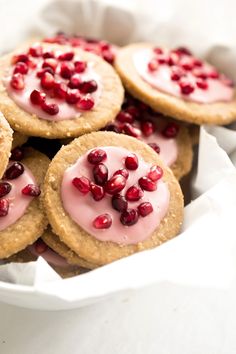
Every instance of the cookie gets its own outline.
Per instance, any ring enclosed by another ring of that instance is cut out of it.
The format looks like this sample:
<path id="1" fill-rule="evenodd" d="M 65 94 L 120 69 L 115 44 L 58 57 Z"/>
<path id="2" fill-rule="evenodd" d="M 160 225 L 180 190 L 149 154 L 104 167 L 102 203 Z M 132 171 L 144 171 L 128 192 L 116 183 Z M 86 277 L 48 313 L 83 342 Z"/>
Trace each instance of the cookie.
<path id="1" fill-rule="evenodd" d="M 0 157 L 1 155 L 0 164 L 0 178 L 1 178 L 7 166 L 10 155 L 10 153 L 12 145 L 12 137 L 13 131 L 4 117 L 0 111 Z"/>
<path id="2" fill-rule="evenodd" d="M 3 178 L 0 182 L 0 259 L 6 258 L 24 249 L 38 239 L 43 232 L 48 222 L 41 203 L 40 188 L 43 182 L 46 171 L 50 160 L 43 154 L 30 148 L 24 149 L 24 157 L 20 162 L 10 161 Z"/>
<path id="3" fill-rule="evenodd" d="M 118 114 L 114 122 L 109 124 L 104 130 L 112 131 L 132 136 L 143 141 L 153 148 L 156 152 L 160 154 L 160 157 L 165 164 L 172 169 L 173 172 L 177 179 L 181 179 L 184 175 L 188 174 L 191 169 L 193 153 L 192 150 L 192 141 L 187 126 L 179 122 L 155 112 L 145 104 L 140 101 L 135 99 L 128 95 L 127 94 L 121 110 Z"/>
<path id="4" fill-rule="evenodd" d="M 122 80 L 124 85 L 128 92 L 150 106 L 156 111 L 182 121 L 193 123 L 199 125 L 204 123 L 209 124 L 226 124 L 236 120 L 236 101 L 235 88 L 231 80 L 219 72 L 212 66 L 196 58 L 185 48 L 179 48 L 172 50 L 156 47 L 152 44 L 142 43 L 129 45 L 120 49 L 116 56 L 115 67 Z"/>
<path id="5" fill-rule="evenodd" d="M 102 265 L 143 250 L 155 247 L 177 235 L 180 229 L 183 217 L 183 197 L 180 187 L 171 170 L 164 165 L 155 151 L 146 144 L 132 137 L 111 132 L 97 132 L 86 135 L 74 140 L 69 145 L 63 146 L 52 161 L 46 175 L 43 191 L 43 199 L 48 218 L 53 230 L 67 246 L 82 258 L 94 264 Z"/>
<path id="6" fill-rule="evenodd" d="M 14 132 L 13 134 L 12 149 L 12 150 L 16 148 L 17 147 L 19 147 L 26 143 L 28 139 L 28 136 L 22 134 L 18 132 Z"/>
<path id="7" fill-rule="evenodd" d="M 123 98 L 123 89 L 120 79 L 112 67 L 98 56 L 79 49 L 44 43 L 31 45 L 31 48 L 25 47 L 1 58 L 0 63 L 0 107 L 13 129 L 25 135 L 42 137 L 52 139 L 59 138 L 76 137 L 92 131 L 98 130 L 114 119 L 120 108 Z"/>

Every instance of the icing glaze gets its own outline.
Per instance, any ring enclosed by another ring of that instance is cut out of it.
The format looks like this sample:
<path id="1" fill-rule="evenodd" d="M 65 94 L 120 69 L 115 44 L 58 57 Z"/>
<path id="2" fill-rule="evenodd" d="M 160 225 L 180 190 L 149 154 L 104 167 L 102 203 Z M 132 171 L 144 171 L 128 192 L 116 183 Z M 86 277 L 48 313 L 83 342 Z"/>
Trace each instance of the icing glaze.
<path id="1" fill-rule="evenodd" d="M 183 99 L 199 103 L 211 103 L 223 101 L 227 102 L 232 100 L 234 91 L 232 87 L 224 83 L 223 77 L 221 76 L 217 79 L 208 78 L 207 80 L 208 88 L 204 90 L 199 88 L 195 84 L 196 77 L 194 76 L 192 71 L 185 71 L 185 78 L 194 85 L 194 91 L 188 95 L 182 94 L 177 81 L 170 80 L 173 67 L 166 64 L 158 64 L 157 70 L 151 71 L 148 68 L 148 64 L 154 57 L 154 51 L 150 48 L 144 48 L 134 53 L 133 58 L 134 65 L 138 73 L 142 78 L 144 80 L 154 88 L 161 91 L 177 97 L 181 97 Z M 214 67 L 206 63 L 203 63 L 203 67 L 200 68 L 207 72 L 214 70 Z M 182 60 L 188 60 L 189 55 L 181 55 Z M 166 52 L 163 54 L 167 54 L 167 50 Z"/>
<path id="2" fill-rule="evenodd" d="M 77 190 L 72 184 L 72 178 L 80 176 L 84 176 L 93 181 L 91 166 L 87 160 L 87 153 L 78 159 L 76 163 L 67 169 L 64 173 L 61 186 L 61 197 L 64 208 L 73 220 L 86 231 L 100 241 L 110 241 L 121 244 L 135 244 L 148 238 L 159 225 L 166 214 L 169 206 L 169 201 L 170 195 L 167 185 L 160 179 L 157 184 L 157 190 L 152 192 L 145 191 L 142 199 L 137 202 L 129 202 L 129 208 L 135 208 L 144 201 L 152 203 L 153 207 L 153 212 L 144 218 L 140 217 L 137 223 L 129 227 L 122 225 L 120 221 L 120 213 L 113 209 L 111 205 L 111 196 L 107 195 L 103 199 L 98 202 L 94 201 L 90 193 L 84 195 Z M 119 169 L 124 167 L 124 158 L 131 152 L 121 147 L 100 147 L 107 152 L 107 158 L 104 162 L 108 168 L 109 173 L 108 179 Z M 137 184 L 139 178 L 145 176 L 149 172 L 151 165 L 147 163 L 138 156 L 139 160 L 139 168 L 135 171 L 129 171 L 129 177 L 127 181 L 126 186 L 121 193 L 123 195 L 130 186 Z M 93 221 L 99 214 L 109 213 L 112 218 L 112 226 L 108 229 L 99 230 L 93 227 Z"/>

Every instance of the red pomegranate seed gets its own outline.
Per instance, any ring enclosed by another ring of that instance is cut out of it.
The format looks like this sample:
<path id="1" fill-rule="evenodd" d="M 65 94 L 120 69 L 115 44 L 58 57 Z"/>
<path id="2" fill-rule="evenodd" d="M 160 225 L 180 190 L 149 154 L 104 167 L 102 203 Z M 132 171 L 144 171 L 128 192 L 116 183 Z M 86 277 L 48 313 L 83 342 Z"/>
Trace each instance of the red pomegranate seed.
<path id="1" fill-rule="evenodd" d="M 18 147 L 14 148 L 11 152 L 11 156 L 10 159 L 15 161 L 19 161 L 23 159 L 24 155 L 24 152 L 22 148 Z"/>
<path id="2" fill-rule="evenodd" d="M 127 226 L 131 226 L 137 223 L 138 219 L 138 212 L 134 209 L 129 209 L 124 211 L 123 211 L 120 217 L 120 220 L 123 225 Z"/>
<path id="3" fill-rule="evenodd" d="M 12 64 L 17 64 L 15 63 L 21 62 L 28 63 L 29 58 L 28 55 L 24 54 L 20 54 L 18 55 L 14 55 L 12 58 Z"/>
<path id="4" fill-rule="evenodd" d="M 44 242 L 42 239 L 38 239 L 35 243 L 34 246 L 35 250 L 38 255 L 45 253 L 48 249 L 48 247 Z"/>
<path id="5" fill-rule="evenodd" d="M 193 59 L 193 65 L 196 67 L 202 67 L 203 65 L 202 61 L 198 59 Z"/>
<path id="6" fill-rule="evenodd" d="M 107 182 L 108 178 L 108 171 L 107 166 L 102 163 L 98 163 L 100 164 L 95 165 L 93 169 L 93 173 L 94 179 L 96 183 L 96 184 L 104 186 L 103 185 Z"/>
<path id="7" fill-rule="evenodd" d="M 78 109 L 83 110 L 91 110 L 93 107 L 95 103 L 93 99 L 94 98 L 89 97 L 85 97 L 83 98 L 79 101 L 77 105 Z"/>
<path id="8" fill-rule="evenodd" d="M 107 158 L 107 155 L 105 151 L 101 149 L 97 148 L 96 148 L 89 152 L 89 153 L 87 157 L 88 162 L 92 164 L 97 164 L 103 161 Z"/>
<path id="9" fill-rule="evenodd" d="M 66 98 L 67 90 L 67 85 L 65 83 L 61 82 L 55 82 L 54 85 L 53 90 L 55 97 L 62 99 L 65 99 Z"/>
<path id="10" fill-rule="evenodd" d="M 113 175 L 114 176 L 118 175 L 122 175 L 127 180 L 129 176 L 129 173 L 127 169 L 123 168 L 124 169 L 120 169 L 116 171 Z"/>
<path id="11" fill-rule="evenodd" d="M 141 134 L 141 133 L 140 129 L 136 128 L 130 124 L 128 123 L 124 123 L 123 128 L 122 126 L 122 131 L 126 134 L 128 135 L 136 138 L 140 136 Z"/>
<path id="12" fill-rule="evenodd" d="M 108 62 L 108 63 L 113 64 L 115 57 L 114 53 L 113 53 L 109 50 L 103 50 L 102 55 L 103 59 Z"/>
<path id="13" fill-rule="evenodd" d="M 120 175 L 114 175 L 116 176 L 112 176 L 107 182 L 105 186 L 105 189 L 107 193 L 113 195 L 118 193 L 122 190 L 123 190 L 126 184 L 126 179 L 124 176 Z"/>
<path id="14" fill-rule="evenodd" d="M 187 95 L 191 94 L 194 90 L 194 86 L 191 82 L 185 81 L 180 81 L 179 84 L 180 89 L 182 94 Z"/>
<path id="15" fill-rule="evenodd" d="M 81 97 L 80 94 L 79 90 L 75 89 L 68 89 L 67 93 L 66 94 L 66 102 L 70 104 L 74 104 L 78 103 Z"/>
<path id="16" fill-rule="evenodd" d="M 55 74 L 53 69 L 51 67 L 47 67 L 37 72 L 37 74 L 36 74 L 38 78 L 41 78 L 44 74 L 45 73 L 47 72 L 53 75 L 54 77 L 54 73 Z"/>
<path id="17" fill-rule="evenodd" d="M 179 47 L 173 50 L 173 52 L 174 52 L 181 55 L 186 55 L 190 56 L 191 55 L 191 51 L 185 47 Z"/>
<path id="18" fill-rule="evenodd" d="M 28 65 L 26 63 L 22 62 L 18 62 L 15 67 L 14 70 L 14 74 L 17 73 L 23 74 L 27 74 L 28 70 Z"/>
<path id="19" fill-rule="evenodd" d="M 32 103 L 36 105 L 40 105 L 44 102 L 46 98 L 46 94 L 37 90 L 33 90 L 30 95 L 30 99 Z"/>
<path id="20" fill-rule="evenodd" d="M 144 176 L 139 179 L 139 184 L 142 189 L 146 191 L 155 191 L 157 188 L 157 186 L 155 182 L 154 182 L 149 178 Z"/>
<path id="21" fill-rule="evenodd" d="M 173 67 L 171 73 L 171 80 L 174 81 L 179 81 L 182 76 L 184 76 L 184 73 L 182 69 L 181 71 L 181 69 L 177 67 Z"/>
<path id="22" fill-rule="evenodd" d="M 168 63 L 168 59 L 167 59 L 166 55 L 161 55 L 157 57 L 157 60 L 159 64 L 167 64 Z"/>
<path id="23" fill-rule="evenodd" d="M 125 123 L 133 123 L 134 121 L 134 116 L 133 116 L 128 112 L 124 111 L 120 111 L 122 112 L 119 112 L 117 116 L 116 115 L 116 119 L 120 122 Z"/>
<path id="24" fill-rule="evenodd" d="M 108 125 L 104 128 L 102 128 L 106 131 L 110 131 L 118 133 L 121 133 L 121 129 L 117 126 L 114 124 L 110 124 Z"/>
<path id="25" fill-rule="evenodd" d="M 24 80 L 24 76 L 22 74 L 18 73 L 14 74 L 13 75 L 10 82 L 12 88 L 14 88 L 16 90 L 23 90 L 25 86 Z"/>
<path id="26" fill-rule="evenodd" d="M 53 51 L 45 51 L 42 56 L 43 56 L 44 59 L 52 58 L 56 57 L 55 56 Z"/>
<path id="27" fill-rule="evenodd" d="M 87 194 L 90 190 L 90 183 L 89 179 L 83 176 L 79 177 L 77 177 L 73 178 L 72 182 L 73 186 L 77 188 L 82 194 Z"/>
<path id="28" fill-rule="evenodd" d="M 92 194 L 94 200 L 96 201 L 100 201 L 105 196 L 105 192 L 103 187 L 95 184 L 92 181 L 90 184 L 90 190 Z"/>
<path id="29" fill-rule="evenodd" d="M 104 51 L 102 50 L 106 50 L 110 49 L 111 45 L 107 42 L 103 40 L 98 43 L 101 50 Z"/>
<path id="30" fill-rule="evenodd" d="M 69 61 L 73 59 L 74 57 L 74 52 L 65 52 L 67 53 L 63 53 L 58 56 L 58 59 L 61 61 Z"/>
<path id="31" fill-rule="evenodd" d="M 31 59 L 29 59 L 29 61 L 27 63 L 29 68 L 31 69 L 35 69 L 37 66 L 37 62 L 35 60 Z"/>
<path id="32" fill-rule="evenodd" d="M 52 89 L 54 86 L 54 81 L 55 83 L 53 75 L 47 72 L 46 72 L 42 75 L 41 80 L 41 86 L 45 89 Z"/>
<path id="33" fill-rule="evenodd" d="M 148 62 L 148 70 L 152 72 L 157 70 L 158 68 L 158 63 L 156 59 L 152 59 L 152 60 Z"/>
<path id="34" fill-rule="evenodd" d="M 212 79 L 218 79 L 219 77 L 219 73 L 215 70 L 213 70 L 208 73 L 208 77 Z"/>
<path id="35" fill-rule="evenodd" d="M 132 154 L 128 155 L 125 159 L 125 165 L 127 169 L 131 170 L 135 170 L 137 169 L 139 164 L 137 156 L 135 154 Z"/>
<path id="36" fill-rule="evenodd" d="M 159 47 L 154 47 L 156 48 L 153 48 L 154 53 L 157 54 L 163 54 L 163 49 Z"/>
<path id="37" fill-rule="evenodd" d="M 179 60 L 179 56 L 175 53 L 170 53 L 169 57 L 167 59 L 167 64 L 170 66 L 176 65 L 177 64 Z"/>
<path id="38" fill-rule="evenodd" d="M 141 203 L 138 207 L 138 212 L 140 216 L 144 217 L 148 215 L 152 212 L 153 212 L 153 208 L 151 203 L 149 202 L 145 202 Z"/>
<path id="39" fill-rule="evenodd" d="M 198 79 L 197 81 L 196 79 L 196 84 L 198 88 L 205 90 L 208 88 L 208 82 L 207 84 L 206 80 Z"/>
<path id="40" fill-rule="evenodd" d="M 91 93 L 96 91 L 98 87 L 96 81 L 94 80 L 89 80 L 91 81 L 87 81 L 81 82 L 81 83 L 79 87 L 80 91 L 84 94 Z"/>
<path id="41" fill-rule="evenodd" d="M 154 143 L 148 143 L 148 144 L 155 152 L 159 154 L 160 152 L 160 148 L 158 144 Z"/>
<path id="42" fill-rule="evenodd" d="M 173 123 L 168 123 L 164 130 L 162 132 L 163 135 L 168 138 L 173 138 L 177 136 L 179 130 L 179 126 L 176 124 L 172 122 Z"/>
<path id="43" fill-rule="evenodd" d="M 130 114 L 133 118 L 133 119 L 137 119 L 140 115 L 140 113 L 138 109 L 138 108 L 133 105 L 128 106 L 125 110 L 125 112 Z M 129 122 L 127 123 L 131 123 L 133 122 Z"/>
<path id="44" fill-rule="evenodd" d="M 35 44 L 34 44 L 30 47 L 29 52 L 29 54 L 33 57 L 38 57 L 42 56 L 43 52 L 42 46 L 41 46 L 37 43 Z"/>
<path id="45" fill-rule="evenodd" d="M 63 62 L 61 63 L 60 74 L 61 76 L 66 79 L 70 79 L 70 78 L 73 74 L 75 69 L 74 64 L 71 62 Z"/>
<path id="46" fill-rule="evenodd" d="M 208 74 L 207 73 L 203 71 L 198 69 L 194 69 L 192 73 L 194 73 L 192 74 L 198 78 L 205 80 L 208 78 Z"/>
<path id="47" fill-rule="evenodd" d="M 155 182 L 160 179 L 163 175 L 163 171 L 161 167 L 159 166 L 152 166 L 150 169 L 149 173 L 147 175 L 148 178 L 154 182 Z"/>
<path id="48" fill-rule="evenodd" d="M 5 178 L 10 180 L 18 178 L 19 176 L 23 174 L 24 170 L 24 166 L 19 162 L 15 162 L 6 170 L 5 174 Z"/>
<path id="49" fill-rule="evenodd" d="M 42 65 L 42 68 L 47 68 L 49 67 L 55 72 L 56 69 L 58 64 L 57 60 L 53 58 L 47 58 L 49 59 L 45 59 Z"/>
<path id="50" fill-rule="evenodd" d="M 0 197 L 4 197 L 6 195 L 10 192 L 12 187 L 10 183 L 6 182 L 0 182 Z"/>
<path id="51" fill-rule="evenodd" d="M 110 228 L 112 224 L 112 220 L 111 216 L 107 213 L 103 214 L 102 214 L 96 217 L 93 222 L 93 226 L 97 229 L 106 229 Z"/>
<path id="52" fill-rule="evenodd" d="M 9 201 L 6 199 L 0 199 L 0 217 L 3 217 L 7 215 L 8 214 L 9 206 Z"/>
<path id="53" fill-rule="evenodd" d="M 127 200 L 133 202 L 131 201 L 136 201 L 140 200 L 143 196 L 143 191 L 137 186 L 131 186 L 131 188 L 130 186 L 126 192 L 125 196 Z"/>
<path id="54" fill-rule="evenodd" d="M 182 63 L 181 62 L 181 66 L 184 70 L 188 71 L 191 71 L 194 67 L 194 65 L 192 61 L 186 61 Z"/>
<path id="55" fill-rule="evenodd" d="M 41 107 L 44 111 L 50 115 L 54 115 L 58 114 L 59 110 L 59 106 L 57 104 L 53 103 L 47 103 L 46 101 L 42 103 Z"/>
<path id="56" fill-rule="evenodd" d="M 126 210 L 127 210 L 128 206 L 128 203 L 124 196 L 123 196 L 119 194 L 115 194 L 114 196 L 113 194 L 112 201 L 112 207 L 116 210 L 120 212 L 122 212 Z"/>
<path id="57" fill-rule="evenodd" d="M 148 137 L 154 133 L 155 127 L 154 123 L 151 121 L 143 121 L 141 124 L 141 129 L 143 134 L 147 137 Z"/>
<path id="58" fill-rule="evenodd" d="M 82 61 L 77 61 L 73 64 L 75 65 L 75 72 L 78 73 L 82 73 L 86 70 L 87 66 L 87 63 Z"/>
<path id="59" fill-rule="evenodd" d="M 76 88 L 78 89 L 80 87 L 81 83 L 81 78 L 79 74 L 74 74 L 70 79 L 68 86 L 71 88 Z"/>
<path id="60" fill-rule="evenodd" d="M 41 192 L 40 188 L 36 185 L 32 184 L 29 184 L 27 185 L 23 188 L 21 192 L 22 192 L 22 194 L 27 196 L 36 197 L 40 195 L 41 193 Z"/>

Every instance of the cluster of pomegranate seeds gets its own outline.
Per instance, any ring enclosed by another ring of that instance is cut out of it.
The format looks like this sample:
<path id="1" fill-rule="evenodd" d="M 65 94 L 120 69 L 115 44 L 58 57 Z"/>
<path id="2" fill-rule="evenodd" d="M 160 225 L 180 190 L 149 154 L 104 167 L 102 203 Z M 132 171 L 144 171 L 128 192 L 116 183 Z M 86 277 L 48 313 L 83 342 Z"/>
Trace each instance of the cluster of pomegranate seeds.
<path id="1" fill-rule="evenodd" d="M 78 47 L 86 51 L 88 51 L 100 56 L 109 63 L 112 64 L 115 58 L 115 53 L 114 46 L 106 41 L 102 40 L 91 39 L 89 38 L 73 35 L 69 36 L 63 33 L 58 33 L 56 36 L 49 38 L 44 39 L 44 42 L 51 43 L 55 43 L 63 45 L 70 45 L 73 47 Z"/>
<path id="2" fill-rule="evenodd" d="M 168 52 L 161 48 L 157 47 L 153 49 L 153 56 L 147 65 L 147 68 L 150 73 L 155 73 L 159 67 L 164 65 L 170 67 L 170 79 L 179 86 L 179 90 L 183 95 L 187 96 L 194 92 L 196 88 L 202 90 L 207 90 L 208 88 L 209 79 L 219 80 L 227 86 L 232 86 L 232 82 L 230 79 L 227 83 L 226 77 L 200 60 L 195 58 L 192 54 L 187 48 L 181 47 L 172 50 Z"/>
<path id="3" fill-rule="evenodd" d="M 41 191 L 39 187 L 37 185 L 33 184 L 29 184 L 27 185 L 23 188 L 21 192 L 22 192 L 23 195 L 34 197 L 38 197 L 41 193 Z"/>
<path id="4" fill-rule="evenodd" d="M 59 103 L 52 102 L 52 97 L 66 102 L 70 105 L 75 105 L 78 110 L 86 111 L 92 109 L 95 103 L 94 98 L 90 95 L 98 89 L 98 83 L 94 80 L 83 80 L 81 74 L 85 72 L 87 68 L 87 62 L 76 60 L 73 50 L 59 54 L 55 52 L 45 51 L 40 44 L 34 44 L 29 49 L 27 54 L 21 54 L 13 56 L 12 63 L 14 66 L 10 82 L 11 87 L 15 90 L 20 91 L 24 90 L 25 86 L 25 77 L 30 71 L 32 69 L 36 70 L 36 77 L 38 78 L 41 88 L 40 90 L 36 89 L 31 92 L 30 96 L 30 100 L 32 104 L 40 107 L 45 112 L 50 115 L 57 115 L 60 110 Z M 49 103 L 48 97 L 51 99 Z"/>

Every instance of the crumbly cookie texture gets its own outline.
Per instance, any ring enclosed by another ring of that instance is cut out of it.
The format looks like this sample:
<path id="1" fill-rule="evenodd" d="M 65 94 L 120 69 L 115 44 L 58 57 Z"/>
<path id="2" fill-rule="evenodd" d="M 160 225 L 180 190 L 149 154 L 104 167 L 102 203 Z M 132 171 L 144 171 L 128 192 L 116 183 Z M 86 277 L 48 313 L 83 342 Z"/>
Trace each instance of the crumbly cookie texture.
<path id="1" fill-rule="evenodd" d="M 41 196 L 33 199 L 26 210 L 25 214 L 16 221 L 16 222 L 0 232 L 0 259 L 6 258 L 24 249 L 29 245 L 36 241 L 40 236 L 42 234 L 48 223 L 41 200 Z M 50 161 L 45 155 L 31 148 L 27 148 L 25 151 L 25 156 L 22 163 L 30 169 L 34 176 L 38 185 L 42 187 L 43 180 Z"/>
<path id="2" fill-rule="evenodd" d="M 183 196 L 179 185 L 171 170 L 165 167 L 159 157 L 150 147 L 134 138 L 110 132 L 97 132 L 77 138 L 69 145 L 62 147 L 51 163 L 46 176 L 43 192 L 43 198 L 48 217 L 53 230 L 67 246 L 84 259 L 98 265 L 102 265 L 143 250 L 155 247 L 172 238 L 178 234 L 183 220 Z M 96 239 L 85 231 L 77 224 L 76 224 L 64 210 L 61 198 L 60 188 L 64 172 L 67 168 L 75 163 L 79 157 L 85 154 L 88 150 L 100 146 L 110 146 L 123 147 L 138 154 L 148 163 L 160 165 L 164 171 L 163 180 L 168 186 L 170 193 L 169 209 L 165 217 L 161 222 L 158 228 L 146 241 L 133 245 L 121 245 L 111 242 L 103 242 Z"/>
<path id="3" fill-rule="evenodd" d="M 236 120 L 236 91 L 235 91 L 233 100 L 229 102 L 220 102 L 208 104 L 200 104 L 184 100 L 159 91 L 159 90 L 153 88 L 140 77 L 133 63 L 133 56 L 136 51 L 143 48 L 151 48 L 155 45 L 147 43 L 138 43 L 136 44 L 132 44 L 122 48 L 117 54 L 115 61 L 115 67 L 122 80 L 123 83 L 128 92 L 150 106 L 157 111 L 182 121 L 185 121 L 199 125 L 202 124 L 215 124 L 224 125 Z"/>
<path id="4" fill-rule="evenodd" d="M 26 143 L 28 139 L 28 136 L 22 134 L 18 132 L 14 132 L 13 134 L 12 149 L 17 148 L 15 147 L 19 147 Z"/>
<path id="5" fill-rule="evenodd" d="M 12 146 L 12 137 L 13 131 L 4 117 L 0 111 L 0 157 L 1 155 L 0 164 L 0 178 L 3 176 L 9 160 L 11 148 Z"/>
<path id="6" fill-rule="evenodd" d="M 13 129 L 25 135 L 32 136 L 42 137 L 50 139 L 60 138 L 75 137 L 94 131 L 98 130 L 114 119 L 120 108 L 123 100 L 124 92 L 119 76 L 111 66 L 99 57 L 91 53 L 85 52 L 75 47 L 73 51 L 80 56 L 81 60 L 90 61 L 94 64 L 93 69 L 101 76 L 102 86 L 101 95 L 98 102 L 91 111 L 85 111 L 80 115 L 76 116 L 72 119 L 57 121 L 49 121 L 42 119 L 23 110 L 9 97 L 1 80 L 0 82 L 0 108 Z M 19 53 L 19 47 L 16 51 L 5 56 L 0 59 L 0 78 L 2 79 L 6 70 L 10 65 L 12 55 Z M 62 46 L 50 44 L 42 44 L 43 48 L 52 50 L 71 51 L 71 47 Z M 20 52 L 28 48 L 20 46 Z"/>

